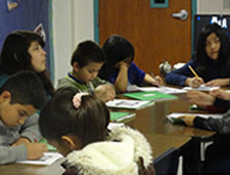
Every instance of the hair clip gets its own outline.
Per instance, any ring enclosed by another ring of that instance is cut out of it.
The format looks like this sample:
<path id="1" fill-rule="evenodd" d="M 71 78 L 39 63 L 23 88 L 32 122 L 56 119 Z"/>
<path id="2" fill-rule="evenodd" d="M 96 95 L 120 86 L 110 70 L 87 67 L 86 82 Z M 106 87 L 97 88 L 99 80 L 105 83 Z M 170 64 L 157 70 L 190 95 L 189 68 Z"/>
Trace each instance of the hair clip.
<path id="1" fill-rule="evenodd" d="M 88 95 L 88 93 L 86 92 L 82 92 L 78 93 L 74 96 L 72 101 L 75 108 L 79 108 L 81 104 L 81 100 L 82 96 Z"/>

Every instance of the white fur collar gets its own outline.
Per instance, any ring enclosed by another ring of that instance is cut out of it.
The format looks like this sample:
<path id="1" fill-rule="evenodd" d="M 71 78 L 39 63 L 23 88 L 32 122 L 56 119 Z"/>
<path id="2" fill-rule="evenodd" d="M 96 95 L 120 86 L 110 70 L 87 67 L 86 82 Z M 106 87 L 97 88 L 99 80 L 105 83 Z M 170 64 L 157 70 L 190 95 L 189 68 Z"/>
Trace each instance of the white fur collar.
<path id="1" fill-rule="evenodd" d="M 117 127 L 112 130 L 108 137 L 106 141 L 93 143 L 88 145 L 81 150 L 77 151 L 74 151 L 67 156 L 67 159 L 70 164 L 75 166 L 85 175 L 130 175 L 138 175 L 138 169 L 137 162 L 140 156 L 143 157 L 146 168 L 149 164 L 153 162 L 152 154 L 150 145 L 142 134 L 138 131 L 132 129 L 128 127 Z"/>

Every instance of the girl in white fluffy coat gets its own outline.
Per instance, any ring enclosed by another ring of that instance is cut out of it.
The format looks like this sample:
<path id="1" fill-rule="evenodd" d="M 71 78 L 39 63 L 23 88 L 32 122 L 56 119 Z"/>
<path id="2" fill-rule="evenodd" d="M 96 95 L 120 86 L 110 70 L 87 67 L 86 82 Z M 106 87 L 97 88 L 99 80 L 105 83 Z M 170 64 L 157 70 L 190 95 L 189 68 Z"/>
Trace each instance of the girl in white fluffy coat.
<path id="1" fill-rule="evenodd" d="M 66 160 L 62 165 L 67 170 L 63 173 L 66 175 L 142 175 L 150 175 L 154 174 L 153 161 L 151 147 L 143 135 L 139 132 L 128 127 L 118 127 L 108 131 L 107 127 L 109 122 L 109 111 L 103 102 L 91 95 L 83 94 L 77 94 L 74 96 L 69 91 L 55 96 L 45 107 L 41 112 L 39 123 L 41 133 L 48 141 L 51 145 L 55 146 L 60 153 L 66 156 Z"/>

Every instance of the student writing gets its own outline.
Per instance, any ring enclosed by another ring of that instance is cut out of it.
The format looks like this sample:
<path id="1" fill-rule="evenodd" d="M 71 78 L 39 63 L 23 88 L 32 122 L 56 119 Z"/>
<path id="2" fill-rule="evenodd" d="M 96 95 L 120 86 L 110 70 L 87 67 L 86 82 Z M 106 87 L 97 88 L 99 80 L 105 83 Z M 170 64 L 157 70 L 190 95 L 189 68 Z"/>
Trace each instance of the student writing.
<path id="1" fill-rule="evenodd" d="M 149 144 L 141 133 L 128 127 L 118 127 L 113 129 L 109 132 L 107 128 L 110 118 L 108 109 L 103 102 L 94 96 L 80 93 L 75 95 L 71 92 L 66 91 L 62 91 L 55 96 L 44 108 L 41 112 L 41 116 L 39 119 L 39 124 L 42 135 L 47 139 L 49 143 L 56 147 L 59 152 L 65 156 L 67 160 L 63 165 L 66 170 L 64 174 L 71 172 L 76 175 L 81 174 L 88 175 L 92 174 L 97 175 L 116 175 L 120 174 L 129 175 L 145 175 L 154 173 L 152 162 L 151 149 Z M 139 167 L 138 162 L 143 165 Z M 48 124 L 52 122 L 52 126 Z"/>
<path id="2" fill-rule="evenodd" d="M 209 24 L 202 29 L 198 41 L 196 50 L 194 58 L 187 63 L 186 65 L 179 69 L 171 72 L 165 76 L 165 82 L 169 84 L 181 86 L 190 86 L 195 88 L 200 86 L 200 85 L 205 83 L 205 85 L 210 86 L 228 86 L 230 83 L 230 51 L 229 42 L 228 38 L 225 33 L 221 28 L 221 27 L 216 24 Z M 195 77 L 192 73 L 188 67 L 189 64 L 192 67 L 199 76 L 200 77 Z"/>
<path id="3" fill-rule="evenodd" d="M 38 76 L 34 73 L 30 71 L 23 71 L 14 74 L 8 78 L 0 89 L 0 154 L 0 164 L 5 164 L 14 162 L 18 160 L 37 159 L 43 156 L 43 152 L 47 150 L 46 145 L 39 143 L 35 143 L 33 142 L 41 137 L 38 127 L 38 115 L 31 115 L 42 108 L 46 102 L 46 94 L 41 81 Z"/>
<path id="4" fill-rule="evenodd" d="M 58 83 L 58 87 L 59 91 L 64 88 L 71 87 L 75 89 L 75 92 L 88 92 L 91 94 L 95 94 L 96 96 L 104 101 L 106 101 L 114 99 L 116 94 L 115 91 L 114 86 L 110 83 L 97 77 L 98 73 L 106 59 L 105 55 L 102 49 L 99 45 L 92 41 L 85 41 L 81 43 L 80 43 L 74 52 L 71 60 L 72 70 L 73 71 L 68 73 L 67 77 L 60 79 Z"/>

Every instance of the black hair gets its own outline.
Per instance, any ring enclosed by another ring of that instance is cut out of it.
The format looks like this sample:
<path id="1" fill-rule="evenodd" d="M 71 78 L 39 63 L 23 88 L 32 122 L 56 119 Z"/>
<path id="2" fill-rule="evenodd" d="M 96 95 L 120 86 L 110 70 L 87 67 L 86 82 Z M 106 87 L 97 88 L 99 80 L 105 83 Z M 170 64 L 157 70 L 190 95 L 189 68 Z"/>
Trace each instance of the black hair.
<path id="1" fill-rule="evenodd" d="M 80 107 L 76 108 L 73 104 L 72 100 L 74 95 L 72 90 L 68 90 L 65 92 L 57 93 L 53 99 L 51 99 L 41 112 L 39 120 L 39 125 L 41 133 L 47 140 L 50 140 L 60 142 L 63 135 L 72 134 L 78 137 L 83 145 L 84 146 L 91 143 L 98 141 L 104 141 L 107 134 L 107 126 L 109 122 L 109 112 L 105 104 L 101 101 L 95 97 L 91 95 L 81 96 L 81 103 Z"/>
<path id="2" fill-rule="evenodd" d="M 126 60 L 124 59 L 130 58 L 132 62 L 133 61 L 135 52 L 134 53 L 134 48 L 133 46 L 128 40 L 121 36 L 117 35 L 111 35 L 105 42 L 103 46 L 103 49 L 105 53 L 107 58 L 107 62 L 103 65 L 99 73 L 99 76 L 104 79 L 108 80 L 108 76 L 111 70 L 114 69 L 114 65 L 121 61 Z"/>
<path id="3" fill-rule="evenodd" d="M 72 56 L 71 63 L 72 66 L 74 62 L 77 62 L 81 68 L 89 64 L 90 62 L 103 63 L 106 61 L 106 57 L 104 52 L 100 46 L 96 43 L 92 41 L 85 41 L 80 43 L 74 52 Z"/>
<path id="4" fill-rule="evenodd" d="M 196 48 L 195 57 L 196 60 L 197 58 L 197 63 L 198 65 L 196 69 L 196 70 L 200 75 L 204 75 L 206 71 L 207 67 L 207 65 L 209 65 L 210 58 L 208 56 L 206 52 L 206 40 L 209 35 L 213 33 L 215 33 L 217 37 L 219 37 L 221 45 L 219 52 L 218 59 L 216 60 L 217 66 L 229 66 L 230 56 L 230 49 L 229 40 L 227 36 L 223 30 L 218 24 L 214 23 L 215 24 L 209 24 L 202 28 L 202 29 L 199 36 Z M 223 70 L 227 70 L 225 69 L 223 68 Z"/>
<path id="5" fill-rule="evenodd" d="M 1 94 L 5 91 L 9 91 L 11 95 L 11 99 L 10 103 L 13 104 L 18 103 L 24 105 L 33 105 L 36 109 L 40 109 L 45 105 L 46 101 L 46 94 L 42 83 L 40 79 L 34 72 L 30 71 L 21 71 L 9 77 L 0 89 L 0 94 Z"/>
<path id="6" fill-rule="evenodd" d="M 28 51 L 28 50 L 30 46 L 33 41 L 37 41 L 43 48 L 45 44 L 41 36 L 31 31 L 27 31 L 19 30 L 20 31 L 15 31 L 9 34 L 6 38 L 3 45 L 0 57 L 0 70 L 1 74 L 4 74 L 11 75 L 19 71 L 24 70 L 30 70 L 36 72 L 40 78 L 42 81 L 45 89 L 48 93 L 49 95 L 53 96 L 54 94 L 54 89 L 46 71 L 39 73 L 37 73 L 34 69 L 31 62 L 31 56 Z"/>

